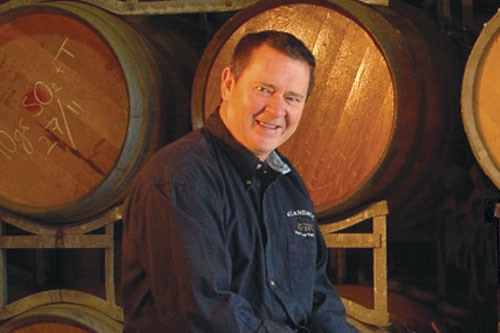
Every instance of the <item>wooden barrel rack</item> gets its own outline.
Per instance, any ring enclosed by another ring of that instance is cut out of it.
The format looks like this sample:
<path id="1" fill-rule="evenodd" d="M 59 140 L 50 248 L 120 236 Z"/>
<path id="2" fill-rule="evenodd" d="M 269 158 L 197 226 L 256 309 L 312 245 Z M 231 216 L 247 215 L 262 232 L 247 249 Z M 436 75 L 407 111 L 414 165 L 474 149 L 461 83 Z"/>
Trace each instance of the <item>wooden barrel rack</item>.
<path id="1" fill-rule="evenodd" d="M 30 328 L 47 325 L 43 329 L 51 328 L 51 332 L 68 332 L 68 325 L 74 328 L 76 333 L 84 332 L 101 333 L 120 333 L 123 320 L 122 308 L 117 305 L 115 291 L 114 255 L 115 253 L 114 224 L 121 219 L 121 206 L 115 206 L 96 218 L 80 224 L 68 226 L 42 224 L 5 212 L 0 212 L 0 231 L 4 229 L 5 223 L 24 231 L 27 235 L 7 235 L 0 233 L 0 320 L 3 324 L 0 328 L 0 333 L 9 333 L 20 332 L 29 333 Z M 92 294 L 75 290 L 57 289 L 39 292 L 27 296 L 9 303 L 8 298 L 7 255 L 7 249 L 100 249 L 104 251 L 104 269 L 105 299 Z"/>

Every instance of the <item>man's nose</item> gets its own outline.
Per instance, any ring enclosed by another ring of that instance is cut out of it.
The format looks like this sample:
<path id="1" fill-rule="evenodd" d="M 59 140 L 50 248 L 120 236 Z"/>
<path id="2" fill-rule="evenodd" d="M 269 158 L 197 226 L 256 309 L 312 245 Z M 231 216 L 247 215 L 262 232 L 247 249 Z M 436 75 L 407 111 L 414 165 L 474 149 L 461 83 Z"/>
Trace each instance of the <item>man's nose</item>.
<path id="1" fill-rule="evenodd" d="M 278 94 L 273 94 L 270 98 L 269 102 L 267 105 L 266 109 L 276 117 L 284 115 L 286 111 L 286 102 L 283 96 Z"/>

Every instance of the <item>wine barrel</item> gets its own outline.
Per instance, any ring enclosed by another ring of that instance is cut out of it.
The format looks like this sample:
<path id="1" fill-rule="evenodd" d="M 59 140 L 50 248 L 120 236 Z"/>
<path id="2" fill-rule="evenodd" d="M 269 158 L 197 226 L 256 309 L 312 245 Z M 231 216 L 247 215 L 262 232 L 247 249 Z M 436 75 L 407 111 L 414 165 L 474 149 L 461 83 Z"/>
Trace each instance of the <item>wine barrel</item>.
<path id="1" fill-rule="evenodd" d="M 462 122 L 471 148 L 475 158 L 483 171 L 499 190 L 500 188 L 500 133 L 498 129 L 500 125 L 500 116 L 497 105 L 500 101 L 500 86 L 497 81 L 500 74 L 498 66 L 500 59 L 500 44 L 498 38 L 500 31 L 500 13 L 496 13 L 483 27 L 471 51 L 466 64 L 463 77 L 461 102 L 462 110 Z"/>
<path id="2" fill-rule="evenodd" d="M 183 82 L 170 82 L 177 79 L 168 73 L 179 70 L 176 62 L 160 62 L 151 42 L 119 17 L 91 5 L 78 2 L 63 1 L 42 3 L 19 7 L 0 13 L 0 174 L 0 207 L 44 222 L 67 223 L 90 218 L 119 203 L 125 195 L 128 186 L 142 164 L 157 148 L 171 139 L 169 133 L 175 129 L 176 122 L 187 110 L 180 109 L 176 98 L 177 90 L 187 85 Z M 162 65 L 171 67 L 162 71 Z"/>
<path id="3" fill-rule="evenodd" d="M 12 319 L 0 326 L 0 333 L 39 333 L 43 332 L 58 333 L 121 333 L 123 329 L 123 324 L 91 308 L 79 305 L 69 304 L 51 304 L 27 311 L 27 312 Z"/>
<path id="4" fill-rule="evenodd" d="M 219 79 L 222 68 L 228 62 L 234 45 L 245 33 L 268 29 L 283 30 L 296 35 L 312 50 L 317 60 L 316 86 L 306 105 L 298 130 L 280 149 L 292 162 L 306 182 L 319 217 L 324 218 L 350 213 L 375 200 L 387 200 L 392 213 L 411 200 L 411 196 L 441 159 L 443 143 L 449 132 L 451 103 L 452 97 L 459 95 L 459 80 L 452 81 L 456 53 L 445 54 L 454 45 L 442 36 L 433 22 L 417 9 L 393 0 L 388 7 L 370 6 L 360 2 L 342 0 L 312 1 L 263 1 L 240 11 L 224 24 L 208 45 L 198 67 L 193 88 L 192 107 L 193 127 L 200 127 L 219 102 Z"/>

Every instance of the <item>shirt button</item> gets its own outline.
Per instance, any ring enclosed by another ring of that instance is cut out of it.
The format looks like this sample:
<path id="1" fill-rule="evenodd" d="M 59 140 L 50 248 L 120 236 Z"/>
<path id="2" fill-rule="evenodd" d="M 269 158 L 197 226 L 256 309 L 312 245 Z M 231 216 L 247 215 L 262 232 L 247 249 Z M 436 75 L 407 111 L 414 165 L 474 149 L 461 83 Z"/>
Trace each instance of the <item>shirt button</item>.
<path id="1" fill-rule="evenodd" d="M 247 180 L 245 181 L 246 185 L 251 185 L 252 183 L 252 181 L 251 180 Z"/>
<path id="2" fill-rule="evenodd" d="M 274 288 L 276 287 L 276 282 L 273 280 L 269 280 L 268 285 L 269 283 L 269 287 Z"/>
<path id="3" fill-rule="evenodd" d="M 258 163 L 256 167 L 257 170 L 261 169 L 263 165 L 261 164 L 263 163 Z"/>

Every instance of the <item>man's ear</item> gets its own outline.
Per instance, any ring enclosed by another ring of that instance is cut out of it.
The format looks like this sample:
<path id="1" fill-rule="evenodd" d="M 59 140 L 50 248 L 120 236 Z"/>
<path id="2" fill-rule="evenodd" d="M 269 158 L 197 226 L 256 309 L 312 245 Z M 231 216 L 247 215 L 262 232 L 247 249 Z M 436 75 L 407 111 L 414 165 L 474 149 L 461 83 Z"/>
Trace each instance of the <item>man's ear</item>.
<path id="1" fill-rule="evenodd" d="M 230 68 L 229 67 L 225 67 L 222 72 L 221 77 L 221 97 L 223 100 L 228 98 L 228 97 L 231 92 L 232 88 L 234 84 L 234 76 Z"/>

